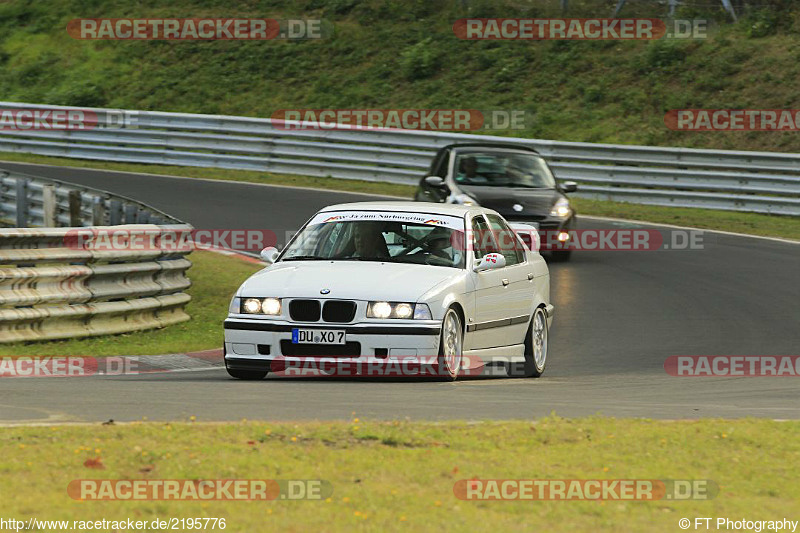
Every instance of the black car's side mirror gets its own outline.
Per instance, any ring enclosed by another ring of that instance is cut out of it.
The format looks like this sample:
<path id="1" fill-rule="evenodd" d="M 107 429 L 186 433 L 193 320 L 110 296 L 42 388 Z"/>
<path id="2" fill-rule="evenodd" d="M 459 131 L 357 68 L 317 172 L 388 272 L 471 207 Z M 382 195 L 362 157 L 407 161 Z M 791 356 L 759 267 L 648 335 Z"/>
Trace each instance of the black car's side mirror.
<path id="1" fill-rule="evenodd" d="M 438 176 L 428 176 L 424 178 L 424 182 L 430 187 L 444 190 L 448 189 L 447 185 L 445 181 L 442 177 Z"/>
<path id="2" fill-rule="evenodd" d="M 576 182 L 572 181 L 566 181 L 561 184 L 561 188 L 563 192 L 568 193 L 576 192 L 578 190 L 578 186 Z"/>

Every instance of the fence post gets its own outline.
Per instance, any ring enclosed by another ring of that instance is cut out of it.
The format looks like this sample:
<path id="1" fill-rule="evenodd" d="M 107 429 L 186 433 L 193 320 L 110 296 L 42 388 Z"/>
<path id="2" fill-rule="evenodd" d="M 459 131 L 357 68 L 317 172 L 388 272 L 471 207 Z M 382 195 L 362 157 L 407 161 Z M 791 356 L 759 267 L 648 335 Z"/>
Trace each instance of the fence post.
<path id="1" fill-rule="evenodd" d="M 82 204 L 81 192 L 77 190 L 70 190 L 68 193 L 69 215 L 70 227 L 79 227 L 83 226 L 83 223 L 81 211 L 81 202 Z"/>
<path id="2" fill-rule="evenodd" d="M 120 225 L 122 221 L 122 202 L 118 200 L 110 200 L 109 225 Z"/>
<path id="3" fill-rule="evenodd" d="M 43 227 L 57 227 L 57 210 L 56 187 L 52 184 L 45 184 L 42 189 L 43 201 Z"/>
<path id="4" fill-rule="evenodd" d="M 16 223 L 17 227 L 22 228 L 27 227 L 28 211 L 29 206 L 27 193 L 28 191 L 28 178 L 16 178 Z"/>
<path id="5" fill-rule="evenodd" d="M 94 196 L 92 200 L 92 225 L 96 226 L 100 226 L 104 225 L 105 221 L 105 206 L 104 199 L 99 196 Z"/>
<path id="6" fill-rule="evenodd" d="M 138 209 L 137 205 L 130 204 L 126 204 L 124 210 L 124 224 L 136 224 L 136 217 Z"/>

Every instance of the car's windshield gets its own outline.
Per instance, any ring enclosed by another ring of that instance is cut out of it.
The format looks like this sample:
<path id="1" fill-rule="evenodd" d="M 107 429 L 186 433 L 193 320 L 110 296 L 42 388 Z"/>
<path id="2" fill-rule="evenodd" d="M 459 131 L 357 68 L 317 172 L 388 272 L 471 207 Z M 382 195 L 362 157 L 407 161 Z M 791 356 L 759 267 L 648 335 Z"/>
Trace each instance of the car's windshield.
<path id="1" fill-rule="evenodd" d="M 364 211 L 318 213 L 289 245 L 281 257 L 280 261 L 325 260 L 378 261 L 464 268 L 464 220 L 458 217 L 412 213 Z"/>
<path id="2" fill-rule="evenodd" d="M 537 155 L 518 152 L 486 151 L 488 152 L 472 151 L 456 155 L 454 179 L 456 183 L 464 185 L 506 187 L 537 188 L 555 188 L 556 184 L 553 176 L 543 159 Z"/>

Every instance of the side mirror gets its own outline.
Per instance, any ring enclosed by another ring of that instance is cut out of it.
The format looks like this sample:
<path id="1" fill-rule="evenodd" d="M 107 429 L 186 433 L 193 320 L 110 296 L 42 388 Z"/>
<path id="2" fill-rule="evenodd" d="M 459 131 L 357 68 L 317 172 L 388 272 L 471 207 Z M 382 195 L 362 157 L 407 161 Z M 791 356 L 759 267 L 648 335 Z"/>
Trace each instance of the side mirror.
<path id="1" fill-rule="evenodd" d="M 424 178 L 424 182 L 429 186 L 433 188 L 442 189 L 448 189 L 445 181 L 442 177 L 438 176 L 428 176 Z"/>
<path id="2" fill-rule="evenodd" d="M 263 249 L 260 253 L 260 257 L 261 257 L 263 261 L 270 265 L 274 263 L 278 257 L 280 253 L 277 248 L 273 247 L 268 247 Z"/>
<path id="3" fill-rule="evenodd" d="M 561 184 L 561 189 L 566 193 L 570 193 L 575 192 L 578 190 L 578 186 L 576 182 L 572 181 L 566 181 Z"/>
<path id="4" fill-rule="evenodd" d="M 477 265 L 475 265 L 473 270 L 476 272 L 480 272 L 493 269 L 500 268 L 506 266 L 506 261 L 504 255 L 497 253 L 489 253 L 484 256 Z"/>

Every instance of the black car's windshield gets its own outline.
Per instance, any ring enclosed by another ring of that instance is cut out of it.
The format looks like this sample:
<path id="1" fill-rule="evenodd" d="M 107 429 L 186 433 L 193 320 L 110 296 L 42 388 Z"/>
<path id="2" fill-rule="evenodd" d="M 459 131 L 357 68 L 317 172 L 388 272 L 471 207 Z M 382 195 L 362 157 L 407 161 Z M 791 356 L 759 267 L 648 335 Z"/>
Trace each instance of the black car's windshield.
<path id="1" fill-rule="evenodd" d="M 556 184 L 555 179 L 543 159 L 538 155 L 516 152 L 486 151 L 488 152 L 472 151 L 456 155 L 454 179 L 456 183 L 464 185 L 504 187 L 537 188 L 555 188 Z"/>
<path id="2" fill-rule="evenodd" d="M 464 222 L 462 218 L 439 215 L 381 212 L 349 212 L 320 213 L 304 228 L 290 244 L 282 256 L 280 261 L 324 260 L 377 261 L 463 268 L 465 263 L 464 251 Z"/>

